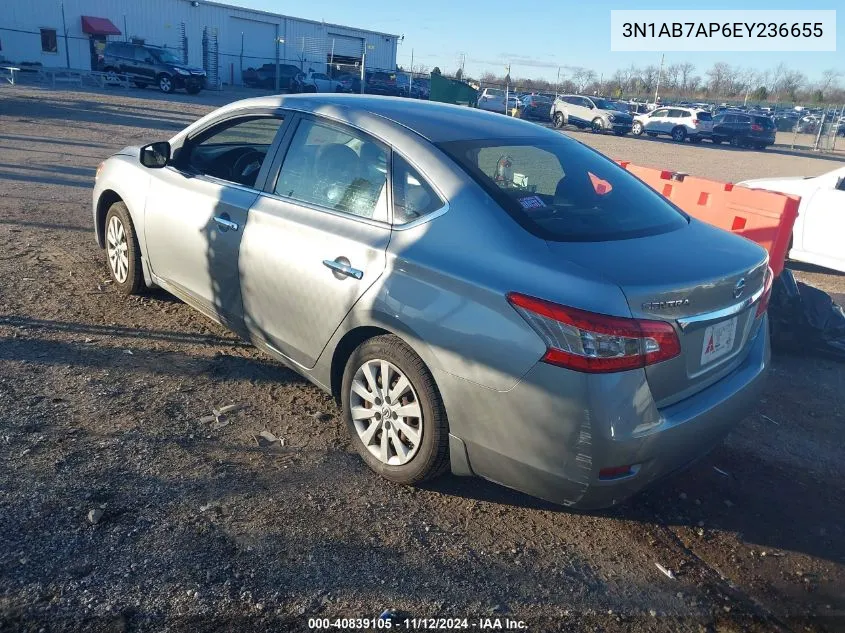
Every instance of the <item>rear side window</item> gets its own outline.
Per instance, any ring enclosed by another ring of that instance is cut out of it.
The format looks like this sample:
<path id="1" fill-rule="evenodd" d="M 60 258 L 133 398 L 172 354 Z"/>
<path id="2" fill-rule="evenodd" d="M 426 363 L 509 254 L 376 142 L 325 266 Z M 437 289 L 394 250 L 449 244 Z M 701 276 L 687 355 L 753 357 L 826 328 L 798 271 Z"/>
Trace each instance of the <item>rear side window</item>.
<path id="1" fill-rule="evenodd" d="M 775 127 L 773 122 L 770 118 L 761 116 L 759 117 L 753 117 L 753 122 L 761 126 L 766 129 L 771 129 Z"/>
<path id="2" fill-rule="evenodd" d="M 393 224 L 398 225 L 409 223 L 434 212 L 444 207 L 445 203 L 423 177 L 400 156 L 394 152 L 392 178 L 394 218 Z"/>
<path id="3" fill-rule="evenodd" d="M 557 241 L 607 241 L 633 238 L 672 231 L 687 225 L 687 218 L 661 196 L 614 163 L 593 150 L 563 136 L 546 138 L 462 141 L 439 144 L 441 148 L 471 176 L 525 229 L 542 238 Z"/>
<path id="4" fill-rule="evenodd" d="M 714 120 L 709 112 L 701 111 L 699 111 L 695 113 L 695 118 L 696 118 L 700 121 L 709 121 Z"/>

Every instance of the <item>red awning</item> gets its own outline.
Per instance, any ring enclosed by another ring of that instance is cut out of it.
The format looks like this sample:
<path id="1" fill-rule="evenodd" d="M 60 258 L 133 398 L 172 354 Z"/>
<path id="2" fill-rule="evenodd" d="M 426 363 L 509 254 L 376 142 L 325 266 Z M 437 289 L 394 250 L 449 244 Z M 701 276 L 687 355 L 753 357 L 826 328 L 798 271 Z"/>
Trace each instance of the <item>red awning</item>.
<path id="1" fill-rule="evenodd" d="M 82 26 L 82 30 L 84 33 L 97 35 L 122 35 L 121 31 L 109 20 L 106 18 L 87 16 L 81 16 Z"/>

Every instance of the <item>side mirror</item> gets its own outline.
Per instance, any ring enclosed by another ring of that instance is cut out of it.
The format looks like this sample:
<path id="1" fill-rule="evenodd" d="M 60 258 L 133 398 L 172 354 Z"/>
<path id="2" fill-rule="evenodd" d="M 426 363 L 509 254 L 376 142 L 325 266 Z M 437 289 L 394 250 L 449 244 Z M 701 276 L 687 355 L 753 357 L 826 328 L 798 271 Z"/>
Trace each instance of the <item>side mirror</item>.
<path id="1" fill-rule="evenodd" d="M 171 148 L 169 142 L 163 141 L 143 146 L 140 151 L 140 161 L 143 166 L 154 169 L 166 167 L 171 157 Z"/>

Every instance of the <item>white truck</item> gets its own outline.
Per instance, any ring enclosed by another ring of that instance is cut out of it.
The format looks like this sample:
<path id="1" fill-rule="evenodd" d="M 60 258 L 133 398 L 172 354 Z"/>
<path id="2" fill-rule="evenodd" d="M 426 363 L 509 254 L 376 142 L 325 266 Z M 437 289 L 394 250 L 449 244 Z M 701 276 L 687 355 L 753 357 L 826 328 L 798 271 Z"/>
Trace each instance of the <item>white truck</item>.
<path id="1" fill-rule="evenodd" d="M 480 109 L 496 112 L 504 114 L 506 110 L 505 103 L 506 97 L 505 90 L 494 88 L 485 88 L 478 97 L 477 106 Z"/>

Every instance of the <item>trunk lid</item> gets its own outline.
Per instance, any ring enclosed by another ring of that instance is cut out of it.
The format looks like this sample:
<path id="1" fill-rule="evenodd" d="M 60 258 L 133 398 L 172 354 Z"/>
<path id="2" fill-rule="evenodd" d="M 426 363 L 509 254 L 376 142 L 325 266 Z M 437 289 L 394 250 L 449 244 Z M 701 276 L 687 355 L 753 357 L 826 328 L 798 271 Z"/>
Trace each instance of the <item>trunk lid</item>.
<path id="1" fill-rule="evenodd" d="M 657 405 L 666 406 L 690 396 L 727 374 L 744 358 L 755 328 L 756 300 L 753 305 L 742 305 L 763 290 L 768 256 L 764 249 L 749 241 L 691 218 L 689 225 L 679 230 L 642 238 L 602 242 L 548 242 L 550 249 L 561 257 L 601 274 L 618 285 L 625 295 L 632 315 L 636 318 L 667 321 L 674 325 L 681 344 L 681 356 L 646 367 L 647 380 Z"/>

